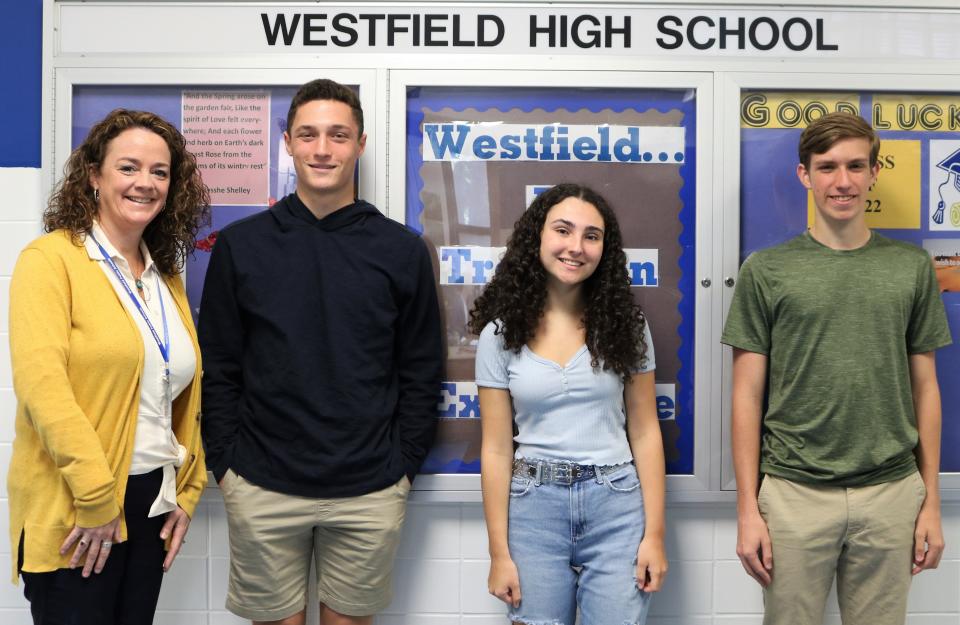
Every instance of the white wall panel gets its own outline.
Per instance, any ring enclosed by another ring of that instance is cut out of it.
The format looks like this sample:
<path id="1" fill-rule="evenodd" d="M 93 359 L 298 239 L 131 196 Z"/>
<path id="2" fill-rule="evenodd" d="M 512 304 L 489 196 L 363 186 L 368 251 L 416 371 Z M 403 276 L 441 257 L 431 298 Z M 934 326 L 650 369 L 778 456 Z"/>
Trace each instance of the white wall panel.
<path id="1" fill-rule="evenodd" d="M 46 203 L 46 198 L 41 189 L 41 179 L 40 170 L 35 168 L 0 168 L 0 187 L 4 195 L 2 215 L 0 215 L 0 221 L 39 221 Z"/>
<path id="2" fill-rule="evenodd" d="M 9 277 L 12 273 L 16 261 L 21 250 L 31 241 L 41 234 L 40 221 L 2 221 L 0 229 L 0 275 Z"/>
<path id="3" fill-rule="evenodd" d="M 9 297 L 10 277 L 4 276 L 0 278 L 0 332 L 4 332 L 8 331 L 9 317 Z"/>

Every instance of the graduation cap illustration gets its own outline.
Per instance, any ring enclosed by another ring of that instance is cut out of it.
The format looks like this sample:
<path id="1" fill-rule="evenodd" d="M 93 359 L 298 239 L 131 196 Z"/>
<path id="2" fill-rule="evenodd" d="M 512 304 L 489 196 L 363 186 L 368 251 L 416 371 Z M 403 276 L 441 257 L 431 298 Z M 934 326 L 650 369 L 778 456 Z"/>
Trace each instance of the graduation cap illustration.
<path id="1" fill-rule="evenodd" d="M 958 149 L 943 160 L 937 164 L 937 168 L 947 172 L 947 178 L 938 188 L 938 194 L 940 198 L 937 208 L 932 218 L 935 223 L 942 224 L 944 217 L 945 202 L 943 198 L 942 188 L 949 183 L 952 175 L 955 188 L 960 192 L 960 149 Z"/>

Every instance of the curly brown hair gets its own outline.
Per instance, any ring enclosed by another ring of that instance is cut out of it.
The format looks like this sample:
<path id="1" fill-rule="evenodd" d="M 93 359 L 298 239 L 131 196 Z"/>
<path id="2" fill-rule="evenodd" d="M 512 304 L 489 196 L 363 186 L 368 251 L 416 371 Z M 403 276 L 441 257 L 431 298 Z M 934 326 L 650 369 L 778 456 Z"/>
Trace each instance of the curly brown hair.
<path id="1" fill-rule="evenodd" d="M 597 209 L 604 221 L 604 235 L 602 256 L 595 271 L 583 284 L 586 343 L 592 358 L 592 367 L 612 371 L 626 379 L 645 361 L 647 348 L 644 338 L 645 318 L 632 296 L 620 229 L 614 212 L 602 196 L 588 187 L 570 183 L 557 185 L 537 196 L 516 223 L 507 243 L 506 251 L 496 270 L 494 277 L 477 299 L 470 313 L 469 330 L 478 335 L 490 321 L 497 323 L 496 333 L 503 335 L 506 347 L 516 353 L 533 338 L 543 313 L 546 300 L 547 275 L 540 259 L 541 237 L 547 214 L 551 208 L 567 198 L 574 197 L 592 205 Z"/>
<path id="2" fill-rule="evenodd" d="M 72 152 L 64 167 L 64 176 L 51 196 L 43 216 L 44 228 L 46 232 L 62 229 L 70 232 L 74 241 L 79 243 L 81 235 L 89 231 L 99 210 L 90 181 L 90 170 L 100 167 L 110 142 L 126 129 L 141 128 L 154 132 L 164 140 L 171 154 L 169 191 L 164 209 L 149 223 L 142 236 L 159 271 L 168 276 L 177 274 L 182 270 L 187 256 L 195 250 L 197 232 L 210 221 L 210 198 L 208 189 L 203 182 L 194 156 L 187 150 L 184 138 L 173 125 L 153 113 L 123 109 L 116 109 L 92 127 L 84 142 Z"/>

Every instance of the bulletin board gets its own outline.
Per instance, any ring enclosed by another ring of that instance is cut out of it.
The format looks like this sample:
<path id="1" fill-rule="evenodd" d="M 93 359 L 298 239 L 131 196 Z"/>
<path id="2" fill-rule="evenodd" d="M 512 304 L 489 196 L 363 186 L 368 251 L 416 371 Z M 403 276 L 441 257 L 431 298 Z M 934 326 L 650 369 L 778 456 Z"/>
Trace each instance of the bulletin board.
<path id="1" fill-rule="evenodd" d="M 493 275 L 516 220 L 537 194 L 561 181 L 588 184 L 604 195 L 617 213 L 623 234 L 633 294 L 650 321 L 657 358 L 656 382 L 657 404 L 671 488 L 701 489 L 708 480 L 710 418 L 697 377 L 710 359 L 699 354 L 710 347 L 697 334 L 698 319 L 710 311 L 709 295 L 696 278 L 711 258 L 710 240 L 700 226 L 710 169 L 699 160 L 702 150 L 711 148 L 710 134 L 698 125 L 712 94 L 706 76 L 642 76 L 611 73 L 584 74 L 565 72 L 561 79 L 576 87 L 559 88 L 527 73 L 517 72 L 502 81 L 475 73 L 397 72 L 391 73 L 391 109 L 405 111 L 404 126 L 391 125 L 391 161 L 404 160 L 403 185 L 391 184 L 391 207 L 403 206 L 406 225 L 421 233 L 435 254 L 446 347 L 446 375 L 439 408 L 438 439 L 426 462 L 418 486 L 441 489 L 471 483 L 457 478 L 479 473 L 480 427 L 477 388 L 473 378 L 477 337 L 466 328 L 474 300 Z"/>
<path id="2" fill-rule="evenodd" d="M 690 475 L 693 471 L 693 430 L 695 259 L 696 90 L 597 88 L 409 87 L 407 93 L 406 222 L 422 233 L 436 251 L 440 269 L 439 290 L 445 323 L 447 381 L 444 385 L 438 440 L 423 469 L 428 473 L 479 472 L 480 427 L 477 391 L 473 379 L 477 337 L 468 331 L 469 309 L 493 274 L 516 220 L 537 194 L 559 182 L 575 182 L 594 188 L 606 198 L 618 215 L 634 294 L 651 325 L 656 356 L 657 402 L 669 473 Z"/>

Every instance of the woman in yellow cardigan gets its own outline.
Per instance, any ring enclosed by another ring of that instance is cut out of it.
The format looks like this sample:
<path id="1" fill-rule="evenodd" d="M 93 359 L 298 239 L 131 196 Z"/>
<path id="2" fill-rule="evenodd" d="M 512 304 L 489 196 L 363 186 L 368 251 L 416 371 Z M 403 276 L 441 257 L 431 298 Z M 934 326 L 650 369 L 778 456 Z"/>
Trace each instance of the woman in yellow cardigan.
<path id="1" fill-rule="evenodd" d="M 46 234 L 28 245 L 19 256 L 11 282 L 10 337 L 17 415 L 8 482 L 14 581 L 22 574 L 35 624 L 152 623 L 163 572 L 171 568 L 207 479 L 199 435 L 200 353 L 180 272 L 201 224 L 209 217 L 209 194 L 178 130 L 155 114 L 117 109 L 93 127 L 83 144 L 69 156 L 63 179 L 43 215 Z"/>

